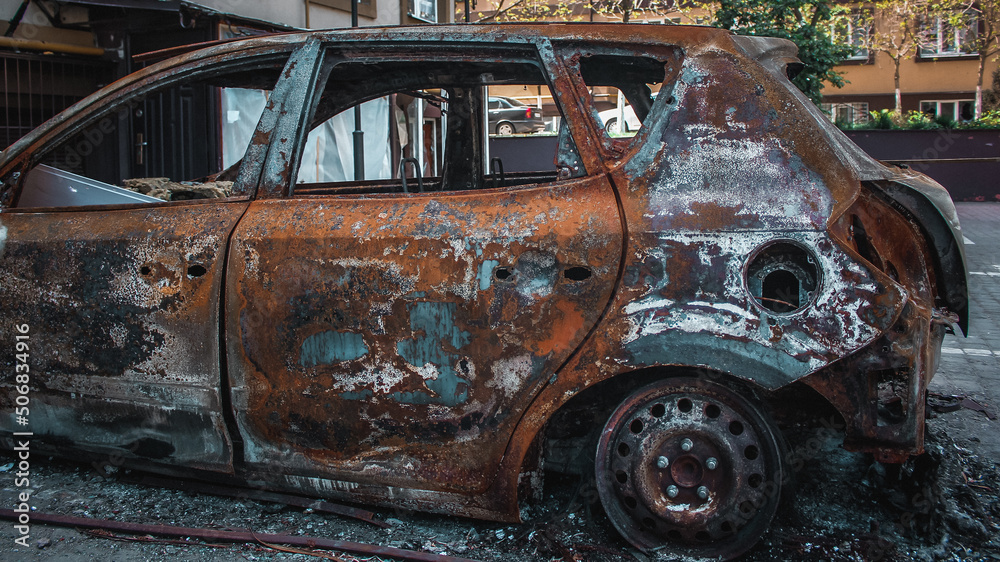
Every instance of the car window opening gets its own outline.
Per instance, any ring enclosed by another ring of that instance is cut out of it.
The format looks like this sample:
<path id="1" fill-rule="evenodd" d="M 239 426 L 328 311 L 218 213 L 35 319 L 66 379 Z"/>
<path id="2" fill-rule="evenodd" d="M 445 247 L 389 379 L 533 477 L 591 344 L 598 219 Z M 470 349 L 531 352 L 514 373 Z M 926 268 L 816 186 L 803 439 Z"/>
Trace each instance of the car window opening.
<path id="1" fill-rule="evenodd" d="M 671 84 L 679 66 L 672 50 L 669 55 L 661 59 L 620 55 L 590 54 L 579 58 L 579 71 L 590 92 L 592 104 L 607 135 L 613 139 L 634 137 L 645 124 L 655 101 L 664 84 Z M 666 102 L 671 103 L 674 99 L 668 95 Z"/>
<path id="2" fill-rule="evenodd" d="M 551 182 L 585 174 L 570 133 L 539 66 L 533 62 L 426 61 L 416 65 L 409 61 L 352 62 L 334 62 L 316 108 L 293 188 L 296 196 L 392 193 L 449 192 L 508 187 Z M 363 179 L 355 180 L 354 157 L 354 110 L 361 106 L 363 143 Z"/>
<path id="3" fill-rule="evenodd" d="M 280 63 L 271 62 L 265 65 L 256 64 L 209 76 L 202 73 L 192 79 L 171 84 L 124 99 L 80 128 L 79 132 L 46 152 L 39 163 L 27 173 L 17 206 L 21 208 L 83 206 L 109 204 L 148 203 L 246 196 L 247 187 L 235 185 L 237 172 L 281 67 Z"/>

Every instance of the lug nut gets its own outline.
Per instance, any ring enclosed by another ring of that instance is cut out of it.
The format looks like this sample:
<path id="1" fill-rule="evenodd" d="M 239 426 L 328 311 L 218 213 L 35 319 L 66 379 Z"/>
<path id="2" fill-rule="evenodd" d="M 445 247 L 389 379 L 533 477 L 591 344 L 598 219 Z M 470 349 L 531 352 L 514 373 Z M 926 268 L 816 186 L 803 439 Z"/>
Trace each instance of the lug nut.
<path id="1" fill-rule="evenodd" d="M 661 469 L 665 469 L 669 466 L 669 462 L 668 458 L 664 456 L 659 456 L 656 462 L 657 467 Z"/>
<path id="2" fill-rule="evenodd" d="M 669 485 L 666 490 L 666 493 L 669 498 L 676 498 L 679 493 L 679 491 L 678 487 L 674 485 Z"/>
<path id="3" fill-rule="evenodd" d="M 699 498 L 703 499 L 703 500 L 708 498 L 709 494 L 709 489 L 705 486 L 700 486 L 697 490 L 697 494 Z"/>
<path id="4" fill-rule="evenodd" d="M 686 452 L 691 450 L 693 447 L 693 443 L 691 439 L 687 438 L 685 438 L 681 443 L 681 449 Z"/>
<path id="5" fill-rule="evenodd" d="M 717 468 L 718 464 L 718 460 L 714 457 L 711 457 L 706 460 L 705 464 L 706 466 L 709 470 L 713 470 Z"/>

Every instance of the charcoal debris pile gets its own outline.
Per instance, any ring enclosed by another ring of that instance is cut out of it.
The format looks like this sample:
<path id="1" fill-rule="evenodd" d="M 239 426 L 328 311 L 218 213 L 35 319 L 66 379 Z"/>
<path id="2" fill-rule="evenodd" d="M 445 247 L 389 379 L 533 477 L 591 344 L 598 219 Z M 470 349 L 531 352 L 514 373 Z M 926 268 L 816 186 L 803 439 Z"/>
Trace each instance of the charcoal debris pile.
<path id="1" fill-rule="evenodd" d="M 152 178 L 136 178 L 124 180 L 123 188 L 139 193 L 167 201 L 173 201 L 197 199 L 222 198 L 231 196 L 233 181 L 215 181 L 202 183 L 188 182 L 178 182 L 172 181 L 165 177 L 154 177 Z"/>

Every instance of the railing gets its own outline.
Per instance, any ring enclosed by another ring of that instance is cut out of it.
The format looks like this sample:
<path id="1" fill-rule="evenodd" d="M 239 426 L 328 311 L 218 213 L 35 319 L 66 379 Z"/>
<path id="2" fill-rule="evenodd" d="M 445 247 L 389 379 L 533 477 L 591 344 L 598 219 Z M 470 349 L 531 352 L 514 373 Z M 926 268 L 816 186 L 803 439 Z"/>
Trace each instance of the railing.
<path id="1" fill-rule="evenodd" d="M 3 75 L 0 84 L 0 147 L 6 147 L 64 109 L 108 83 L 113 77 L 114 63 L 99 59 L 46 54 L 32 54 L 9 52 L 0 52 L 0 69 Z"/>

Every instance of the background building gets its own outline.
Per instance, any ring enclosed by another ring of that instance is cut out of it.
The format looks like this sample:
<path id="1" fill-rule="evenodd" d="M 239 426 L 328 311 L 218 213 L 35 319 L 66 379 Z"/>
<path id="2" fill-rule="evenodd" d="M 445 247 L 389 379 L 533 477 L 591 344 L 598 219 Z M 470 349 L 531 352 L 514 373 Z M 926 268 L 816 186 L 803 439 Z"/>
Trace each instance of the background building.
<path id="1" fill-rule="evenodd" d="M 834 33 L 854 47 L 852 56 L 836 68 L 848 82 L 840 89 L 828 87 L 824 91 L 824 105 L 836 121 L 855 123 L 867 120 L 870 111 L 895 108 L 895 66 L 892 56 L 899 55 L 899 84 L 902 112 L 917 111 L 958 121 L 973 119 L 980 60 L 979 49 L 986 49 L 983 74 L 983 89 L 990 90 L 993 76 L 998 67 L 995 55 L 998 43 L 986 35 L 993 26 L 982 20 L 988 12 L 965 12 L 961 18 L 952 18 L 948 12 L 909 14 L 912 36 L 907 40 L 900 37 L 900 14 L 881 12 L 865 12 L 862 4 L 850 4 L 853 8 L 850 14 L 842 16 Z M 902 48 L 887 48 L 889 35 L 896 46 L 906 45 Z"/>

